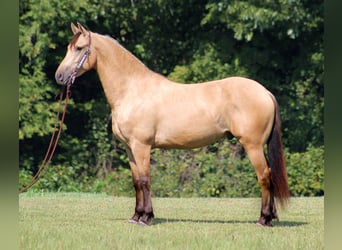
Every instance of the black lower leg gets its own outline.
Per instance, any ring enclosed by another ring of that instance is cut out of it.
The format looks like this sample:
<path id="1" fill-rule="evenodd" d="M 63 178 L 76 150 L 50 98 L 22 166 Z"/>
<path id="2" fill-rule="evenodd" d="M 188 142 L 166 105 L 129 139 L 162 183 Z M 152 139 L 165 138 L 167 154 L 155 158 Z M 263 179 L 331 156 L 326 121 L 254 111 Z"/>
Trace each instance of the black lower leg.
<path id="1" fill-rule="evenodd" d="M 259 225 L 268 226 L 273 226 L 272 223 L 272 219 L 274 218 L 272 201 L 272 197 L 270 193 L 264 190 L 264 192 L 262 192 L 262 201 L 261 212 L 260 217 L 258 223 Z"/>
<path id="2" fill-rule="evenodd" d="M 273 194 L 271 191 L 270 201 L 268 202 L 263 201 L 262 204 L 260 219 L 259 218 L 258 224 L 266 226 L 273 226 L 272 221 L 272 219 L 276 219 L 278 222 L 279 220 Z"/>
<path id="3" fill-rule="evenodd" d="M 135 180 L 133 180 L 134 188 L 135 186 L 136 196 L 136 201 L 135 212 L 131 219 L 128 221 L 131 223 L 138 223 L 140 218 L 143 216 L 144 212 L 144 208 L 143 203 L 144 203 L 143 198 L 143 194 L 141 186 L 139 181 Z"/>
<path id="4" fill-rule="evenodd" d="M 267 209 L 262 208 L 260 217 L 258 223 L 259 225 L 266 226 L 273 226 L 272 221 L 273 216 L 272 215 L 269 211 L 269 208 Z"/>
<path id="5" fill-rule="evenodd" d="M 149 224 L 153 222 L 154 216 L 153 210 L 150 193 L 150 177 L 148 176 L 143 176 L 145 177 L 141 177 L 140 182 L 142 189 L 144 200 L 143 208 L 144 212 L 141 218 L 140 219 L 140 223 L 148 225 Z"/>

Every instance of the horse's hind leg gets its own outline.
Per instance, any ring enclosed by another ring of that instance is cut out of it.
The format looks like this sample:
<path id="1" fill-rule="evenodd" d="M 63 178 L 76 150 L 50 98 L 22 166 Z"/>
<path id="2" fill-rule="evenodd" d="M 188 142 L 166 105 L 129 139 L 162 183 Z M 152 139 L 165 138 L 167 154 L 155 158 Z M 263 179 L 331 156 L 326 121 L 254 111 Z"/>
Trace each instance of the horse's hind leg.
<path id="1" fill-rule="evenodd" d="M 135 212 L 133 216 L 129 221 L 131 223 L 137 223 L 147 225 L 151 223 L 154 217 L 150 193 L 150 187 L 151 183 L 150 178 L 150 158 L 151 146 L 143 145 L 139 143 L 135 143 L 131 148 L 127 148 L 127 152 L 129 157 L 130 165 L 132 173 L 133 184 L 135 188 L 136 194 L 136 201 Z"/>
<path id="2" fill-rule="evenodd" d="M 271 181 L 271 170 L 268 165 L 265 157 L 262 145 L 252 145 L 248 144 L 243 146 L 244 147 L 253 166 L 256 172 L 259 184 L 261 188 L 262 198 L 261 214 L 258 223 L 260 225 L 268 226 L 272 226 L 272 219 L 274 218 L 278 219 L 278 217 L 274 201 L 273 187 Z"/>

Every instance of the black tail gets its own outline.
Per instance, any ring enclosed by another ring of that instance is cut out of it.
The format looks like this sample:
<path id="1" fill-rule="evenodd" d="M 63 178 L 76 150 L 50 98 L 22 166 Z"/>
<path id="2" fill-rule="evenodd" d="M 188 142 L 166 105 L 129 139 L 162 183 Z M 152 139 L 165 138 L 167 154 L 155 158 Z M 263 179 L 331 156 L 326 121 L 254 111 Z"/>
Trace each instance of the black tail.
<path id="1" fill-rule="evenodd" d="M 288 184 L 288 181 L 286 167 L 283 151 L 281 136 L 281 121 L 278 104 L 274 96 L 272 96 L 275 106 L 275 113 L 274 122 L 271 135 L 270 136 L 267 143 L 268 149 L 268 157 L 269 163 L 271 170 L 271 180 L 275 197 L 278 199 L 282 207 L 286 204 L 290 196 Z"/>

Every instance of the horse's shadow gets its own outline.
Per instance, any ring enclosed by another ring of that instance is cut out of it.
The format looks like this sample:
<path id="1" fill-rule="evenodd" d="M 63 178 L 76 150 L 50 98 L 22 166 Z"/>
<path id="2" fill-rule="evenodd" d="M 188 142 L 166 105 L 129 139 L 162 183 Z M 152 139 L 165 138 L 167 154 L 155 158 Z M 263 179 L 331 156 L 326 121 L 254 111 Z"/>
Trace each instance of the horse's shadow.
<path id="1" fill-rule="evenodd" d="M 186 223 L 190 222 L 191 223 L 198 223 L 219 224 L 256 224 L 256 221 L 249 221 L 243 220 L 245 221 L 237 220 L 226 220 L 228 221 L 220 220 L 200 220 L 186 219 L 160 218 L 155 218 L 153 224 L 155 225 L 167 223 L 182 223 L 182 222 Z M 274 220 L 273 225 L 277 227 L 295 227 L 302 226 L 308 224 L 307 222 L 284 221 L 275 222 Z"/>

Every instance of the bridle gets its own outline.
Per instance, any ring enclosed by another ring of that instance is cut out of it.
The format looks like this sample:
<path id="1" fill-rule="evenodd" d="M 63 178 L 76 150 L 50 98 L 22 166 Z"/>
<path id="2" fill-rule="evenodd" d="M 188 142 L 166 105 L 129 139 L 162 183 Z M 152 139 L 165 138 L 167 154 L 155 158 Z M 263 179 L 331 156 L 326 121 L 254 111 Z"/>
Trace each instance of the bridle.
<path id="1" fill-rule="evenodd" d="M 74 83 L 75 79 L 77 76 L 78 72 L 81 68 L 86 60 L 87 59 L 88 59 L 90 54 L 91 38 L 90 32 L 89 31 L 88 38 L 88 44 L 87 49 L 83 56 L 81 58 L 76 67 L 72 73 L 71 76 L 71 80 L 69 84 L 67 85 L 72 85 Z"/>
<path id="2" fill-rule="evenodd" d="M 70 78 L 70 82 L 66 86 L 66 90 L 64 107 L 61 119 L 60 118 L 60 108 L 63 98 L 63 94 L 64 90 L 62 89 L 60 92 L 60 96 L 56 118 L 54 126 L 54 131 L 51 137 L 49 145 L 43 161 L 38 170 L 29 184 L 23 188 L 19 190 L 19 194 L 26 191 L 37 182 L 44 172 L 48 167 L 54 154 L 56 148 L 60 137 L 63 125 L 69 99 L 71 94 L 70 87 L 74 82 L 77 76 L 79 70 L 80 70 L 87 58 L 89 59 L 91 40 L 89 31 L 88 42 L 88 46 L 86 51 L 78 63 L 76 67 L 72 73 Z M 58 132 L 57 132 L 57 128 L 58 121 L 60 119 Z M 56 137 L 56 131 L 57 135 Z"/>

